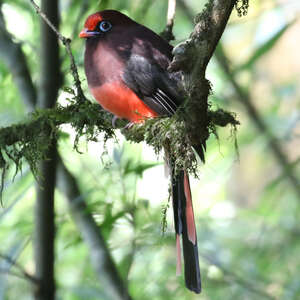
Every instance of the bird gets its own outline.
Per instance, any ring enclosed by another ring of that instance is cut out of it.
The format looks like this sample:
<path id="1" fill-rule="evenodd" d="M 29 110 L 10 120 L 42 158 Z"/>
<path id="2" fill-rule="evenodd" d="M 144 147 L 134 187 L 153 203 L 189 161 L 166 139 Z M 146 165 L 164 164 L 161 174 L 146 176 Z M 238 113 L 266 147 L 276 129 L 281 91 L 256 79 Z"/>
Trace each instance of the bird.
<path id="1" fill-rule="evenodd" d="M 171 117 L 183 102 L 184 98 L 182 83 L 182 74 L 178 72 L 168 72 L 168 67 L 173 57 L 172 53 L 173 47 L 164 39 L 150 29 L 136 22 L 121 12 L 114 10 L 104 10 L 90 15 L 86 20 L 79 37 L 86 39 L 84 59 L 84 65 L 88 86 L 91 93 L 96 100 L 103 108 L 111 113 L 117 118 L 126 119 L 132 124 L 145 122 L 147 118 L 166 117 Z M 196 231 L 189 178 L 186 170 L 175 171 L 171 164 L 172 202 L 176 235 L 176 250 L 177 256 L 176 273 L 181 274 L 181 242 L 183 250 L 185 282 L 187 288 L 196 293 L 201 293 L 201 282 Z M 204 156 L 201 149 L 199 155 L 204 161 Z"/>

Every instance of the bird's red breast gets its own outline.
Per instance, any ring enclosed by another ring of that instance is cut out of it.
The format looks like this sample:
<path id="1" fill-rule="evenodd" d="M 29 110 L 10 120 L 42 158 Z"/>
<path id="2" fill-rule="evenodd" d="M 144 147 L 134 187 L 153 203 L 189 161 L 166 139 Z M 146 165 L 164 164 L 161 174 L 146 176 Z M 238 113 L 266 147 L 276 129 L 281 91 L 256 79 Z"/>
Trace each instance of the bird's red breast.
<path id="1" fill-rule="evenodd" d="M 151 109 L 130 89 L 119 81 L 113 81 L 105 83 L 100 86 L 91 87 L 90 89 L 92 93 L 95 98 L 105 110 L 109 111 L 119 118 L 123 118 L 135 123 L 144 121 L 146 117 L 147 118 L 157 117 L 155 116 L 159 115 Z"/>

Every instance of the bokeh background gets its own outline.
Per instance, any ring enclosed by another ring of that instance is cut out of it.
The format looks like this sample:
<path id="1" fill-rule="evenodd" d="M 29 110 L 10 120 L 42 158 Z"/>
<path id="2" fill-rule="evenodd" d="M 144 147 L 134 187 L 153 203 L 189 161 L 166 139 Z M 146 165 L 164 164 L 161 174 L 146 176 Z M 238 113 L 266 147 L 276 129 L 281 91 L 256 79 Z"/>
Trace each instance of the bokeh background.
<path id="1" fill-rule="evenodd" d="M 103 140 L 87 143 L 82 137 L 79 147 L 81 154 L 73 149 L 75 134 L 69 125 L 61 128 L 64 133 L 59 141 L 59 152 L 79 185 L 80 191 L 104 236 L 112 255 L 133 299 L 220 299 L 225 300 L 252 299 L 300 299 L 300 189 L 298 164 L 300 151 L 300 58 L 299 46 L 300 34 L 300 2 L 295 0 L 250 1 L 248 14 L 240 18 L 234 10 L 217 50 L 208 67 L 207 74 L 213 89 L 210 101 L 212 108 L 223 108 L 234 113 L 241 124 L 236 128 L 219 128 L 208 141 L 205 165 L 199 165 L 199 179 L 192 179 L 192 189 L 198 234 L 199 252 L 203 283 L 202 295 L 194 295 L 184 288 L 183 278 L 175 275 L 176 261 L 172 214 L 171 207 L 167 212 L 167 224 L 164 234 L 162 228 L 163 212 L 168 204 L 168 180 L 165 176 L 162 156 L 158 156 L 144 144 L 130 144 L 117 132 L 117 139 L 103 144 Z M 56 190 L 56 260 L 55 267 L 58 299 L 70 300 L 85 299 L 109 299 L 105 294 L 105 287 L 99 280 L 90 261 L 90 253 L 70 215 L 69 208 L 62 193 Z M 12 164 L 3 192 L 3 207 L 0 212 L 0 253 L 13 257 L 29 274 L 34 272 L 32 235 L 34 225 L 35 181 L 25 161 L 22 170 L 13 180 L 14 168 Z M 73 38 L 72 47 L 86 94 L 93 101 L 88 91 L 83 69 L 84 42 L 77 37 L 87 15 L 101 9 L 110 8 L 119 10 L 158 33 L 163 31 L 166 22 L 167 0 L 118 0 L 88 1 L 65 0 L 60 2 L 61 33 Z M 2 0 L 0 4 L 7 28 L 15 41 L 21 43 L 35 84 L 39 82 L 39 19 L 28 0 Z M 27 119 L 27 110 L 7 65 L 0 55 L 0 126 L 6 126 Z M 0 262 L 0 299 L 32 299 L 32 284 L 21 276 L 18 268 L 2 258 Z M 187 38 L 193 27 L 193 16 L 203 8 L 205 1 L 193 0 L 178 0 L 174 31 L 174 45 Z M 73 86 L 69 70 L 69 60 L 62 45 L 60 53 L 64 78 L 63 86 Z M 60 90 L 59 102 L 64 105 L 68 103 L 66 91 Z"/>

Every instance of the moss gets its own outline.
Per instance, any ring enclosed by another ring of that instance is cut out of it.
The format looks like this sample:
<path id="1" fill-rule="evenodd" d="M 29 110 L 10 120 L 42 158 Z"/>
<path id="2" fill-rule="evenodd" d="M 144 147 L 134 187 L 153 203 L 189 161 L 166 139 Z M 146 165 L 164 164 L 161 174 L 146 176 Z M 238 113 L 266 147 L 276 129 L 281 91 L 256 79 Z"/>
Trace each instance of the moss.
<path id="1" fill-rule="evenodd" d="M 240 124 L 236 117 L 235 113 L 228 112 L 222 109 L 218 109 L 214 111 L 208 111 L 208 117 L 210 121 L 210 125 L 213 126 L 217 126 L 224 127 L 228 125 L 231 125 L 236 126 Z"/>
<path id="2" fill-rule="evenodd" d="M 59 105 L 51 109 L 39 109 L 32 113 L 25 122 L 0 129 L 0 167 L 2 171 L 2 180 L 6 171 L 9 159 L 16 165 L 16 173 L 21 171 L 23 159 L 27 161 L 35 177 L 38 175 L 38 162 L 47 158 L 46 153 L 53 140 L 58 138 L 61 124 L 70 123 L 77 133 L 74 146 L 77 149 L 78 142 L 81 136 L 85 136 L 86 139 L 95 141 L 100 133 L 104 134 L 104 141 L 114 136 L 114 132 L 111 126 L 111 115 L 101 109 L 98 104 L 93 104 L 87 101 L 82 103 L 76 103 L 76 99 L 72 97 L 70 104 L 66 108 Z M 3 179 L 2 181 L 0 191 L 3 187 Z"/>
<path id="3" fill-rule="evenodd" d="M 149 146 L 153 147 L 157 155 L 165 146 L 175 166 L 175 171 L 184 169 L 197 176 L 198 162 L 197 158 L 189 137 L 191 133 L 182 117 L 182 113 L 180 112 L 169 118 L 162 118 L 148 119 L 143 123 L 134 125 L 129 129 L 123 129 L 122 132 L 128 140 L 135 142 L 145 141 Z M 234 114 L 225 111 L 221 109 L 208 112 L 209 123 L 208 128 L 210 132 L 216 132 L 216 126 L 223 126 L 231 125 L 235 128 L 239 123 L 236 119 Z"/>

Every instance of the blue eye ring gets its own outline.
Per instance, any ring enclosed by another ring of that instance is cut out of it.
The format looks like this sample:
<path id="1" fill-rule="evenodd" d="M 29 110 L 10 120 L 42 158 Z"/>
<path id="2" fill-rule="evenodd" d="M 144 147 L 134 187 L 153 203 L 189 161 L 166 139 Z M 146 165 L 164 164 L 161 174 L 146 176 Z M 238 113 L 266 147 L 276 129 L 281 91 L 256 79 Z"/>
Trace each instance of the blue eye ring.
<path id="1" fill-rule="evenodd" d="M 100 31 L 105 32 L 109 31 L 112 27 L 112 24 L 110 22 L 106 21 L 101 21 L 98 26 L 99 26 Z"/>

